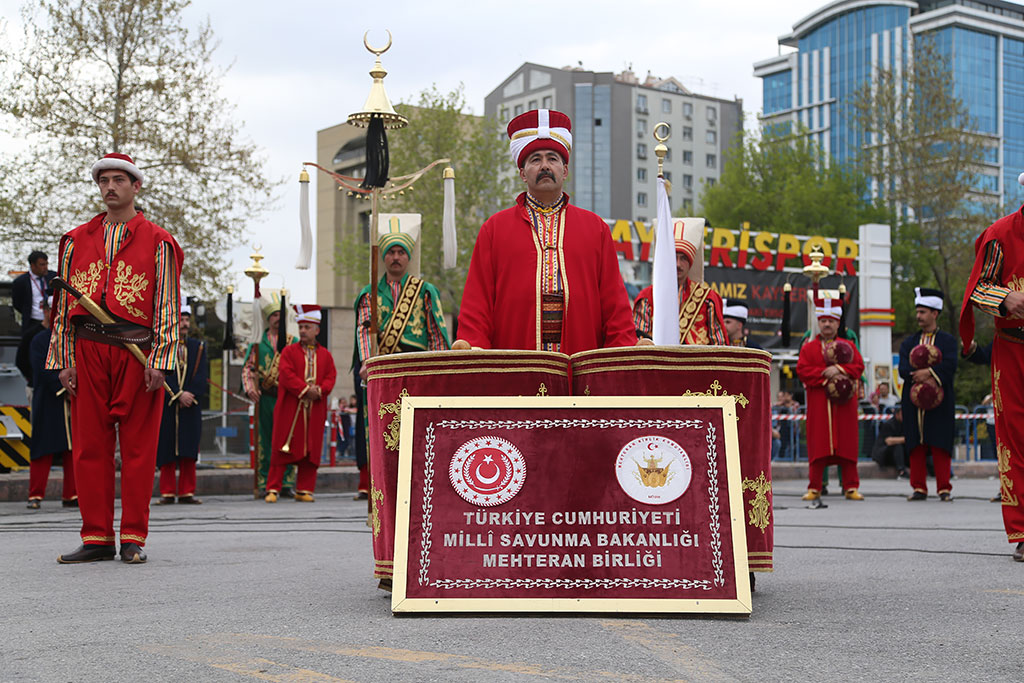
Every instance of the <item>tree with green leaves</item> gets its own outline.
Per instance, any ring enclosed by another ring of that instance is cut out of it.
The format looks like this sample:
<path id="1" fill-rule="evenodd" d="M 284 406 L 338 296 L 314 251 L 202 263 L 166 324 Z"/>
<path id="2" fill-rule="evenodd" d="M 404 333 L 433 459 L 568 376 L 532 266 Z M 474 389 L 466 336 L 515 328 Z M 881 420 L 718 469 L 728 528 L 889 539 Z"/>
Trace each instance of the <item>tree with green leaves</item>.
<path id="1" fill-rule="evenodd" d="M 414 191 L 388 197 L 382 204 L 381 211 L 392 213 L 408 212 L 422 214 L 422 227 L 419 247 L 422 276 L 441 291 L 446 312 L 458 312 L 470 258 L 480 226 L 494 212 L 509 205 L 514 194 L 513 175 L 501 172 L 510 167 L 507 144 L 495 120 L 464 114 L 466 104 L 462 84 L 445 94 L 435 86 L 421 92 L 415 105 L 399 104 L 395 109 L 410 120 L 408 127 L 388 132 L 392 178 L 417 171 L 439 158 L 449 158 L 455 171 L 455 213 L 458 248 L 458 265 L 449 271 L 443 268 L 442 229 L 443 196 L 440 170 L 431 171 L 414 185 Z M 358 281 L 365 281 L 369 251 L 353 231 L 340 239 L 337 250 L 339 271 Z"/>
<path id="2" fill-rule="evenodd" d="M 855 95 L 851 111 L 862 141 L 858 164 L 864 174 L 872 180 L 872 191 L 885 208 L 893 231 L 894 293 L 898 322 L 912 326 L 913 286 L 937 286 L 946 294 L 946 328 L 955 331 L 964 286 L 974 259 L 973 241 L 1001 213 L 1000 200 L 993 189 L 985 189 L 983 167 L 986 149 L 997 143 L 981 134 L 966 105 L 955 95 L 949 60 L 929 37 L 916 37 L 908 64 L 875 69 L 873 81 L 864 85 Z"/>
<path id="3" fill-rule="evenodd" d="M 9 38 L 0 43 L 0 131 L 24 143 L 23 151 L 0 157 L 0 174 L 6 179 L 0 191 L 0 241 L 19 254 L 29 245 L 55 244 L 61 234 L 104 210 L 89 170 L 94 161 L 108 152 L 131 155 L 147 177 L 138 201 L 150 219 L 168 229 L 186 251 L 183 277 L 192 292 L 211 293 L 225 268 L 224 254 L 239 242 L 246 223 L 270 205 L 275 184 L 266 177 L 262 153 L 242 136 L 231 105 L 218 91 L 224 72 L 212 63 L 216 42 L 208 21 L 193 31 L 184 26 L 182 15 L 189 0 L 34 0 L 22 11 L 25 33 L 22 48 L 12 48 Z"/>
<path id="4" fill-rule="evenodd" d="M 700 200 L 704 214 L 711 225 L 734 227 L 748 221 L 758 228 L 799 234 L 856 237 L 858 225 L 878 219 L 878 213 L 866 198 L 867 186 L 863 177 L 854 170 L 831 160 L 803 129 L 779 131 L 766 130 L 757 135 L 738 136 L 727 155 L 721 178 L 715 185 L 705 185 Z"/>

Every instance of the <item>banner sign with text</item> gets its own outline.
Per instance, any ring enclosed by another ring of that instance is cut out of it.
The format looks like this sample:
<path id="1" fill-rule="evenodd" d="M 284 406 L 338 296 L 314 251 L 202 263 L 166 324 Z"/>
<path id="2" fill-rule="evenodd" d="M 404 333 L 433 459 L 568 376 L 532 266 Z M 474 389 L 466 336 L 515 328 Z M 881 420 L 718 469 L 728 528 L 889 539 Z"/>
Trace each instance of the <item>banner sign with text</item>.
<path id="1" fill-rule="evenodd" d="M 735 402 L 732 396 L 660 397 L 406 397 L 402 403 L 393 612 L 694 612 L 750 614 L 751 605 L 737 443 Z"/>

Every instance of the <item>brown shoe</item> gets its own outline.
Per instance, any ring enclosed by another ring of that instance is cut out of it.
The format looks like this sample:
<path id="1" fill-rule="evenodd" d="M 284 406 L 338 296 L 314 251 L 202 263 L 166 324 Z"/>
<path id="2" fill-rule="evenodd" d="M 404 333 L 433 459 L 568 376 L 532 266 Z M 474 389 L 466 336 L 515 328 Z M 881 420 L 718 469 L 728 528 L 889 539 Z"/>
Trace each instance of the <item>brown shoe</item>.
<path id="1" fill-rule="evenodd" d="M 79 506 L 77 497 L 65 500 L 62 501 L 62 507 L 69 508 L 78 508 Z"/>
<path id="2" fill-rule="evenodd" d="M 1019 562 L 1024 562 L 1024 542 L 1018 543 L 1014 552 L 1012 555 L 1012 560 Z"/>
<path id="3" fill-rule="evenodd" d="M 383 578 L 379 580 L 378 588 L 388 592 L 392 592 L 393 588 L 392 584 L 393 580 L 390 578 Z"/>
<path id="4" fill-rule="evenodd" d="M 911 496 L 907 496 L 907 500 L 912 502 L 915 501 L 923 501 L 928 498 L 927 493 L 920 491 L 914 491 Z"/>
<path id="5" fill-rule="evenodd" d="M 160 499 L 155 503 L 158 505 L 167 505 L 175 503 L 175 496 L 171 495 L 161 495 Z"/>
<path id="6" fill-rule="evenodd" d="M 940 501 L 945 502 L 952 502 L 953 500 L 950 492 L 940 492 L 939 497 Z"/>
<path id="7" fill-rule="evenodd" d="M 185 504 L 198 505 L 202 504 L 202 500 L 197 498 L 193 495 L 188 495 L 184 496 L 179 496 L 177 500 L 178 504 Z"/>
<path id="8" fill-rule="evenodd" d="M 131 564 L 141 564 L 147 562 L 147 557 L 140 546 L 134 543 L 122 543 L 120 551 L 121 562 Z"/>
<path id="9" fill-rule="evenodd" d="M 115 555 L 115 549 L 113 545 L 88 545 L 84 544 L 70 554 L 62 554 L 57 558 L 57 562 L 61 564 L 71 564 L 113 560 Z"/>
<path id="10" fill-rule="evenodd" d="M 29 499 L 27 503 L 27 509 L 40 509 L 41 505 L 41 501 L 38 499 Z"/>

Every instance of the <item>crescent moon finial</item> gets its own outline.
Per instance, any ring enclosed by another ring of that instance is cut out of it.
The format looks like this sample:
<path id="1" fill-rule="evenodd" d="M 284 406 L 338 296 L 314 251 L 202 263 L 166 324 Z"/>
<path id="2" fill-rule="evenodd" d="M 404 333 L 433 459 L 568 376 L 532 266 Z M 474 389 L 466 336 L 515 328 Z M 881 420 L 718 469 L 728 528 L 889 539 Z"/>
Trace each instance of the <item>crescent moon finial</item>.
<path id="1" fill-rule="evenodd" d="M 389 30 L 386 29 L 388 40 L 386 45 L 382 48 L 375 48 L 370 45 L 368 41 L 369 30 L 364 33 L 364 45 L 368 51 L 374 54 L 378 57 L 389 49 L 392 44 L 392 35 Z"/>

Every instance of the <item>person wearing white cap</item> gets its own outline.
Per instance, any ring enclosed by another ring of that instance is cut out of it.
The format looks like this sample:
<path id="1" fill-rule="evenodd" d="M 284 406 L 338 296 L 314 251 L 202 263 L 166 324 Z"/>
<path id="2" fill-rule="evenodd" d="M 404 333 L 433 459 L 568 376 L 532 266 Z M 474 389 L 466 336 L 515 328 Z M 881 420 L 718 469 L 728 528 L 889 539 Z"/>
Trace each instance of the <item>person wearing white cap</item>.
<path id="1" fill-rule="evenodd" d="M 175 395 L 164 405 L 157 452 L 157 466 L 159 470 L 159 504 L 172 504 L 176 502 L 183 504 L 202 504 L 196 496 L 197 478 L 196 472 L 202 428 L 202 400 L 208 393 L 209 361 L 204 341 L 188 335 L 192 318 L 191 306 L 186 304 L 181 307 L 180 322 L 181 339 L 177 348 L 177 364 L 175 370 L 167 375 L 167 383 Z"/>
<path id="2" fill-rule="evenodd" d="M 760 345 L 749 339 L 748 332 L 746 325 L 749 315 L 749 309 L 745 302 L 735 299 L 723 300 L 723 317 L 725 329 L 728 336 L 729 345 L 734 346 L 758 349 L 763 349 Z"/>
<path id="3" fill-rule="evenodd" d="M 567 354 L 600 348 L 630 346 L 636 343 L 628 300 L 608 226 L 598 215 L 570 204 L 568 195 L 563 192 L 572 145 L 571 124 L 565 113 L 540 108 L 515 117 L 507 126 L 511 154 L 528 191 L 519 195 L 514 206 L 489 217 L 478 234 L 468 272 L 453 349 L 480 348 L 558 351 Z"/>
<path id="4" fill-rule="evenodd" d="M 898 372 L 903 381 L 902 402 L 905 451 L 908 455 L 912 492 L 908 500 L 918 501 L 927 499 L 927 458 L 932 458 L 936 480 L 936 488 L 941 501 L 951 501 L 951 459 L 956 431 L 954 381 L 957 365 L 957 344 L 953 335 L 938 329 L 938 318 L 943 308 L 944 298 L 941 290 L 917 287 L 915 291 L 915 316 L 920 330 L 904 339 L 900 346 Z M 915 386 L 928 384 L 941 389 L 941 401 L 931 408 L 918 399 L 915 403 Z M 920 362 L 920 358 L 927 358 L 927 364 Z"/>
<path id="5" fill-rule="evenodd" d="M 295 309 L 299 330 L 299 343 L 287 346 L 281 354 L 279 365 L 279 392 L 275 410 L 271 461 L 265 500 L 269 503 L 277 503 L 286 465 L 295 463 L 297 467 L 295 501 L 300 502 L 313 502 L 330 394 L 336 381 L 336 371 L 333 358 L 328 350 L 317 342 L 322 316 L 320 307 L 315 305 L 295 305 Z"/>
<path id="6" fill-rule="evenodd" d="M 824 471 L 827 465 L 839 465 L 846 499 L 859 501 L 864 499 L 859 492 L 859 477 L 857 466 L 859 439 L 858 406 L 855 398 L 858 380 L 864 371 L 864 362 L 854 343 L 837 337 L 842 311 L 842 301 L 829 299 L 815 299 L 815 313 L 820 333 L 801 347 L 796 368 L 797 375 L 806 388 L 806 421 L 809 480 L 808 490 L 802 499 L 817 502 L 821 495 Z"/>
<path id="7" fill-rule="evenodd" d="M 179 278 L 183 263 L 183 252 L 173 237 L 135 208 L 135 198 L 142 189 L 143 172 L 127 154 L 110 153 L 92 165 L 91 175 L 98 187 L 107 211 L 65 234 L 60 243 L 58 260 L 61 279 L 105 309 L 116 322 L 108 325 L 95 318 L 66 288 L 55 295 L 53 329 L 46 368 L 60 370 L 60 381 L 71 397 L 72 451 L 82 519 L 82 547 L 57 559 L 62 565 L 113 559 L 117 538 L 114 533 L 115 438 L 119 439 L 121 459 L 121 496 L 120 555 L 123 562 L 137 564 L 147 561 L 143 549 L 147 536 L 166 372 L 176 370 L 180 305 Z M 145 355 L 144 366 L 123 344 L 134 343 Z"/>

